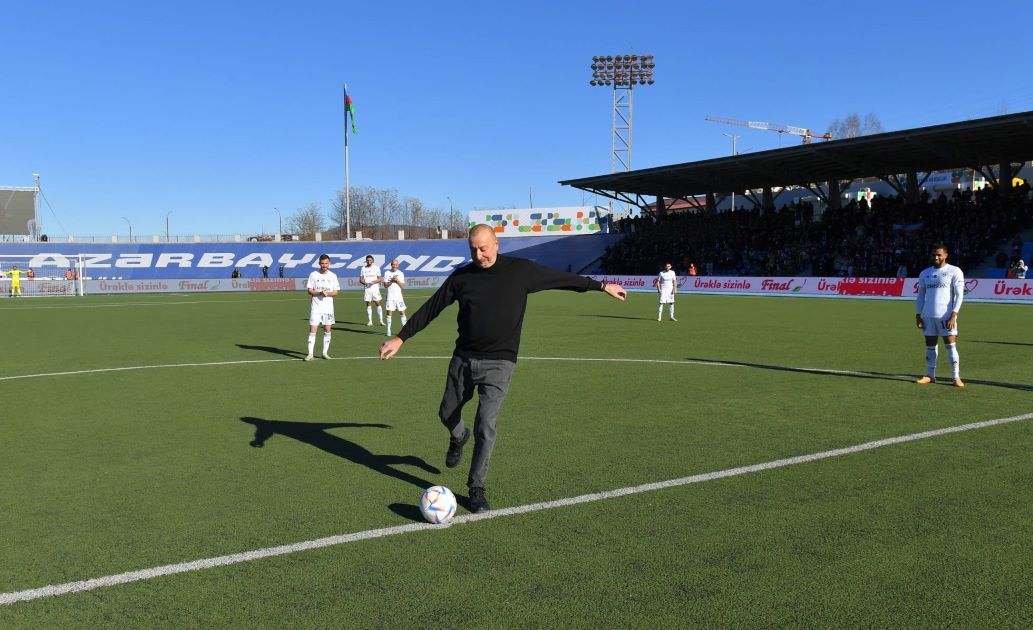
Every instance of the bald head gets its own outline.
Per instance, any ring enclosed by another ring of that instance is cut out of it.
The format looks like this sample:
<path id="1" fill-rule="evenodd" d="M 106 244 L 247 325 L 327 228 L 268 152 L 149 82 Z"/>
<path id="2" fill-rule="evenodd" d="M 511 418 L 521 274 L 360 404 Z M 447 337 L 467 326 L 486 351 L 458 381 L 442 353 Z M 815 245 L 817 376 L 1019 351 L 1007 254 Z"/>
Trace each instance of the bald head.
<path id="1" fill-rule="evenodd" d="M 470 228 L 468 236 L 471 239 L 478 235 L 486 233 L 494 236 L 494 232 L 493 228 L 485 224 L 478 224 Z"/>
<path id="2" fill-rule="evenodd" d="M 491 267 L 495 262 L 497 257 L 499 244 L 494 231 L 491 227 L 485 224 L 479 224 L 470 229 L 468 241 L 471 253 L 471 258 L 480 268 L 485 269 Z"/>

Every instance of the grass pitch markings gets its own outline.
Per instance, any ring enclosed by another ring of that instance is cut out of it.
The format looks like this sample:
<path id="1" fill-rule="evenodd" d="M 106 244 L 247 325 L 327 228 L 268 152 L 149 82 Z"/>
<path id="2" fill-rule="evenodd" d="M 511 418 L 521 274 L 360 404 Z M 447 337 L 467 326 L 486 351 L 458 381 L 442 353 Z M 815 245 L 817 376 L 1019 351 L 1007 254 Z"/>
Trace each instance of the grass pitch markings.
<path id="1" fill-rule="evenodd" d="M 0 376 L 0 381 L 113 372 L 156 369 L 275 363 L 300 361 L 300 359 L 287 358 L 283 359 L 263 359 L 165 364 L 116 367 L 18 375 Z M 697 360 L 676 360 L 624 358 L 554 357 L 520 357 L 525 361 L 555 361 L 629 363 L 680 365 L 695 365 L 721 367 L 769 369 L 770 366 L 754 366 L 750 364 L 717 361 Z M 773 366 L 780 370 L 805 373 L 870 376 L 876 376 L 909 382 L 911 375 L 892 375 L 874 372 L 781 366 Z M 442 356 L 396 356 L 391 360 L 449 360 L 452 355 Z M 349 357 L 333 357 L 331 361 L 380 360 L 378 356 L 351 356 Z"/>
<path id="2" fill-rule="evenodd" d="M 195 571 L 356 542 L 405 534 L 426 532 L 446 527 L 588 503 L 748 474 L 817 461 L 940 436 L 1003 425 L 1033 419 L 1033 412 L 1020 415 L 971 423 L 872 441 L 846 447 L 663 481 L 626 487 L 590 494 L 493 510 L 485 513 L 461 515 L 442 525 L 415 523 L 333 536 L 187 562 L 165 565 L 146 569 L 31 589 L 0 593 L 0 606 L 80 592 Z"/>

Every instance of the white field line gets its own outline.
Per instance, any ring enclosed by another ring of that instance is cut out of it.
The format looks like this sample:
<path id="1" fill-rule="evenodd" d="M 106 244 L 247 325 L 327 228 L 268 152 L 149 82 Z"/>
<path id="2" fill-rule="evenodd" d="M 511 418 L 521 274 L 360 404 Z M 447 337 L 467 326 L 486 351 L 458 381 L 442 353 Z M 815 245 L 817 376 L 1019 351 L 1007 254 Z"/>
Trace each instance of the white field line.
<path id="1" fill-rule="evenodd" d="M 308 295 L 296 292 L 284 292 L 295 296 L 288 298 L 269 298 L 256 301 L 247 299 L 224 300 L 158 301 L 124 302 L 99 304 L 49 305 L 14 306 L 6 307 L 16 311 L 31 310 L 73 309 L 105 308 L 138 306 L 194 305 L 199 304 L 240 304 L 253 305 L 258 303 L 294 301 L 302 301 L 310 299 Z M 360 295 L 344 295 L 334 299 L 338 301 L 363 301 Z M 171 297 L 191 297 L 192 294 L 169 293 L 164 295 Z M 414 303 L 421 303 L 427 298 L 417 295 Z M 411 293 L 416 293 L 427 289 L 413 289 Z"/>
<path id="2" fill-rule="evenodd" d="M 893 445 L 1032 419 L 1033 412 L 1016 416 L 966 424 L 872 441 L 852 446 L 685 477 L 555 500 L 499 509 L 479 514 L 468 514 L 456 517 L 444 525 L 416 523 L 344 534 L 193 561 L 166 565 L 96 578 L 19 591 L 0 593 L 0 605 L 4 605 L 96 589 L 172 575 L 361 541 L 410 533 L 428 532 L 439 528 L 593 502 L 753 473 L 847 455 Z"/>
<path id="3" fill-rule="evenodd" d="M 18 375 L 0 376 L 0 381 L 125 371 L 193 367 L 258 364 L 282 362 L 297 362 L 301 359 L 282 358 L 280 359 L 261 359 L 170 364 L 163 364 L 87 369 L 81 370 Z M 750 364 L 730 363 L 715 361 L 620 358 L 548 357 L 520 357 L 521 361 L 562 361 L 585 362 L 635 363 L 681 365 L 694 365 L 741 368 L 750 368 Z M 868 376 L 881 376 L 889 378 L 911 379 L 907 376 L 881 375 L 872 372 L 779 366 L 779 370 L 800 372 Z M 405 356 L 397 355 L 392 359 L 415 360 L 439 360 L 450 359 L 452 355 L 444 356 Z M 377 356 L 352 356 L 350 357 L 334 357 L 331 361 L 377 360 Z"/>

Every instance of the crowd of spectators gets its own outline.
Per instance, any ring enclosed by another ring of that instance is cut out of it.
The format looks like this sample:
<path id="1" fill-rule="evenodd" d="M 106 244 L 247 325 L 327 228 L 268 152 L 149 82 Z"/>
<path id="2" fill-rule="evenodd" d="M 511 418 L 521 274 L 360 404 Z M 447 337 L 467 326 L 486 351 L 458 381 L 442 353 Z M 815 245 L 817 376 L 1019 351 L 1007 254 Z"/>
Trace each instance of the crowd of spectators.
<path id="1" fill-rule="evenodd" d="M 605 252 L 602 262 L 605 273 L 638 275 L 655 273 L 662 263 L 670 261 L 681 271 L 693 264 L 705 275 L 776 275 L 899 277 L 914 276 L 929 265 L 928 249 L 934 242 L 948 245 L 952 263 L 964 270 L 1002 253 L 997 262 L 1004 269 L 1016 255 L 1014 238 L 1033 223 L 1033 202 L 1028 184 L 1021 184 L 1004 197 L 993 188 L 932 196 L 924 191 L 919 202 L 909 202 L 902 196 L 878 196 L 869 201 L 852 201 L 839 210 L 829 209 L 816 218 L 810 202 L 797 202 L 772 211 L 755 209 L 718 212 L 700 211 L 672 213 L 657 220 L 646 216 L 622 220 L 614 227 L 629 234 Z"/>

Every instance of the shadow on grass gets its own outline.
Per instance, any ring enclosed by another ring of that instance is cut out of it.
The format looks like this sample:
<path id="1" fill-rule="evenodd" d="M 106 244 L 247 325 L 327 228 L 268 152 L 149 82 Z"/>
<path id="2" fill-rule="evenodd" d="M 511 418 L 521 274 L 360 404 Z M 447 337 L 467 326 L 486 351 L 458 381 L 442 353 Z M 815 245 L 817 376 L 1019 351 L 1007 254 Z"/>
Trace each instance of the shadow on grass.
<path id="1" fill-rule="evenodd" d="M 1015 342 L 1002 341 L 980 340 L 969 340 L 969 343 L 977 343 L 990 344 L 1005 345 L 1024 346 L 1033 347 L 1033 343 Z"/>
<path id="2" fill-rule="evenodd" d="M 729 365 L 776 371 L 812 374 L 821 376 L 887 380 L 908 383 L 912 383 L 917 377 L 912 374 L 895 374 L 878 372 L 837 370 L 771 365 L 736 361 L 688 357 L 684 360 L 719 365 Z M 1033 385 L 973 379 L 962 377 L 965 383 L 1033 392 Z M 951 381 L 940 377 L 937 384 L 952 386 Z"/>
<path id="3" fill-rule="evenodd" d="M 328 429 L 347 428 L 378 428 L 389 429 L 390 425 L 375 423 L 314 423 L 264 419 L 253 417 L 242 417 L 241 421 L 255 426 L 255 437 L 250 443 L 251 447 L 262 448 L 275 434 L 294 439 L 356 464 L 362 465 L 376 472 L 411 484 L 422 490 L 436 484 L 393 467 L 399 465 L 414 466 L 428 473 L 439 474 L 440 470 L 414 455 L 383 455 L 374 454 L 358 444 L 328 432 Z"/>
<path id="4" fill-rule="evenodd" d="M 416 522 L 424 522 L 425 520 L 418 505 L 399 503 L 394 503 L 389 506 L 390 510 L 404 519 Z"/>
<path id="5" fill-rule="evenodd" d="M 360 334 L 385 336 L 383 328 L 378 330 L 376 326 L 359 328 L 351 328 L 335 325 L 333 328 L 334 331 L 350 332 Z"/>
<path id="6" fill-rule="evenodd" d="M 306 355 L 302 352 L 268 346 L 258 345 L 236 344 L 240 349 L 261 351 L 284 356 L 299 358 L 304 358 Z"/>
<path id="7" fill-rule="evenodd" d="M 644 317 L 623 316 L 617 315 L 595 314 L 584 314 L 583 317 L 607 318 L 610 319 L 635 320 L 640 320 L 647 321 L 656 318 Z"/>

